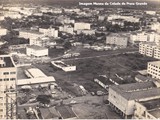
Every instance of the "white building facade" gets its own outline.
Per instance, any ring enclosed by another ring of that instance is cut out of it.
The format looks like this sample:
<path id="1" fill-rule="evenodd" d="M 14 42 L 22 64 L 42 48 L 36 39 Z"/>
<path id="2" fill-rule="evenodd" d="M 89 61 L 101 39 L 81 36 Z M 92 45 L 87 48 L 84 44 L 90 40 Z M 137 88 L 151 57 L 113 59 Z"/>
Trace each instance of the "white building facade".
<path id="1" fill-rule="evenodd" d="M 160 61 L 155 61 L 151 62 L 148 62 L 147 68 L 147 72 L 151 77 L 156 79 L 160 79 Z"/>
<path id="2" fill-rule="evenodd" d="M 28 46 L 26 49 L 26 54 L 29 56 L 39 57 L 48 56 L 48 48 L 46 48 L 34 45 L 30 45 L 32 46 Z"/>
<path id="3" fill-rule="evenodd" d="M 20 30 L 19 33 L 19 37 L 27 39 L 35 39 L 40 38 L 44 36 L 44 34 L 36 31 L 26 30 Z"/>
<path id="4" fill-rule="evenodd" d="M 53 37 L 57 38 L 55 37 L 58 37 L 58 30 L 56 30 L 53 28 L 46 28 L 48 29 L 43 28 L 39 28 L 39 32 L 44 34 L 46 36 Z"/>
<path id="5" fill-rule="evenodd" d="M 74 28 L 75 32 L 77 30 L 86 30 L 84 29 L 89 30 L 91 29 L 91 27 L 90 23 L 86 23 L 80 22 L 78 24 L 78 22 L 74 24 Z"/>

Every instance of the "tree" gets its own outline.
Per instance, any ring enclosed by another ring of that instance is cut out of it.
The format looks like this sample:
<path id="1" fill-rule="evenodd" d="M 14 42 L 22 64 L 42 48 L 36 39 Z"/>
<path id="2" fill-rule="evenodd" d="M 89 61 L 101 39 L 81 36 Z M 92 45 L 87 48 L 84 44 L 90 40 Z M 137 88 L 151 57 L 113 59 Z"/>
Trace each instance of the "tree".
<path id="1" fill-rule="evenodd" d="M 37 99 L 36 97 L 37 101 L 38 101 L 43 104 L 49 104 L 50 102 L 50 97 L 52 96 L 46 95 L 38 95 Z"/>
<path id="2" fill-rule="evenodd" d="M 65 42 L 64 45 L 65 50 L 66 49 L 70 49 L 71 47 L 71 43 L 69 42 Z"/>

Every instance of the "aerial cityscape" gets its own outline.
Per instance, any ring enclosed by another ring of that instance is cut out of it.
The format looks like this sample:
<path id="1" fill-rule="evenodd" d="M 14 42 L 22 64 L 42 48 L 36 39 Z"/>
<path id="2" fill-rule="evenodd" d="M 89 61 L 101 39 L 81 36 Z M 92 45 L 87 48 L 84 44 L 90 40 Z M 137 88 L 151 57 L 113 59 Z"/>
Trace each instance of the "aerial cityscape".
<path id="1" fill-rule="evenodd" d="M 0 119 L 160 119 L 160 0 L 0 0 Z"/>

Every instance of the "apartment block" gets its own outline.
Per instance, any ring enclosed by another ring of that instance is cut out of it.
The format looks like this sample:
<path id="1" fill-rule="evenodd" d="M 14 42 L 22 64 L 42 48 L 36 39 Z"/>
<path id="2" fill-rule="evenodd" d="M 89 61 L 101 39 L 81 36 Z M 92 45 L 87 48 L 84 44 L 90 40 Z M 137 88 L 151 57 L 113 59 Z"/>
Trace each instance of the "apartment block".
<path id="1" fill-rule="evenodd" d="M 108 36 L 106 36 L 106 44 L 110 44 L 119 46 L 123 47 L 127 47 L 128 39 L 129 38 L 123 35 L 117 34 L 111 34 Z"/>
<path id="2" fill-rule="evenodd" d="M 158 45 L 156 48 L 155 46 L 154 53 L 154 58 L 159 59 L 160 59 L 160 47 Z"/>
<path id="3" fill-rule="evenodd" d="M 149 57 L 154 57 L 154 52 L 157 46 L 158 45 L 154 42 L 142 42 L 140 43 L 139 44 L 139 53 L 143 55 L 145 55 Z"/>
<path id="4" fill-rule="evenodd" d="M 160 79 L 160 61 L 155 61 L 151 62 L 149 62 L 148 61 L 147 72 L 151 77 L 156 79 Z"/>

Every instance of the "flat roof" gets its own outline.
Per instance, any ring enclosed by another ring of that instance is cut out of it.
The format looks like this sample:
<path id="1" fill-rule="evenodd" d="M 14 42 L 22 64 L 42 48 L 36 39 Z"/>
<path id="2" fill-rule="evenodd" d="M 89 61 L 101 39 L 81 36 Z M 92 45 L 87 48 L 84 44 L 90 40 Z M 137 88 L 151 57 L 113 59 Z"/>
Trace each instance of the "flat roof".
<path id="1" fill-rule="evenodd" d="M 153 82 L 149 81 L 150 82 L 140 82 L 128 84 L 118 85 L 109 86 L 111 87 L 109 88 L 115 91 L 128 100 L 133 100 L 147 98 L 155 96 L 160 96 L 160 88 L 156 88 L 156 86 Z"/>
<path id="2" fill-rule="evenodd" d="M 155 109 L 150 111 L 147 111 L 156 118 L 160 118 L 160 108 Z"/>
<path id="3" fill-rule="evenodd" d="M 148 42 L 144 41 L 146 42 L 140 42 L 143 44 L 156 46 L 158 45 L 154 42 Z"/>
<path id="4" fill-rule="evenodd" d="M 30 72 L 29 73 L 33 78 L 46 77 L 46 76 L 40 69 L 36 68 L 31 68 L 26 70 L 28 71 L 26 72 Z"/>
<path id="5" fill-rule="evenodd" d="M 11 56 L 7 55 L 0 55 L 0 68 L 14 67 L 15 67 L 14 61 L 13 60 Z"/>
<path id="6" fill-rule="evenodd" d="M 148 64 L 150 64 L 160 67 L 160 61 L 155 61 L 151 62 L 148 62 Z"/>
<path id="7" fill-rule="evenodd" d="M 31 45 L 26 47 L 29 48 L 36 50 L 44 50 L 48 48 L 41 47 L 36 45 Z"/>
<path id="8" fill-rule="evenodd" d="M 22 29 L 18 31 L 20 32 L 24 32 L 36 34 L 42 35 L 44 34 L 40 32 L 35 30 L 30 30 L 24 29 L 22 30 Z"/>
<path id="9" fill-rule="evenodd" d="M 126 35 L 119 33 L 120 34 L 116 33 L 112 33 L 107 36 L 105 37 L 123 37 L 128 38 Z"/>
<path id="10" fill-rule="evenodd" d="M 17 85 L 19 86 L 26 85 L 37 84 L 41 84 L 48 83 L 55 82 L 55 78 L 52 76 L 48 76 L 50 77 L 35 78 L 25 79 L 21 79 L 17 80 Z"/>
<path id="11" fill-rule="evenodd" d="M 113 85 L 115 83 L 112 83 L 109 79 L 102 76 L 99 76 L 94 79 L 97 79 L 101 82 L 106 85 Z"/>
<path id="12" fill-rule="evenodd" d="M 157 98 L 159 99 L 155 99 L 146 101 L 138 102 L 141 104 L 146 107 L 147 110 L 152 110 L 153 109 L 160 108 L 160 98 Z"/>
<path id="13" fill-rule="evenodd" d="M 145 76 L 141 75 L 139 75 L 139 74 L 134 77 L 137 78 L 141 80 L 142 81 L 149 81 L 151 79 Z"/>

